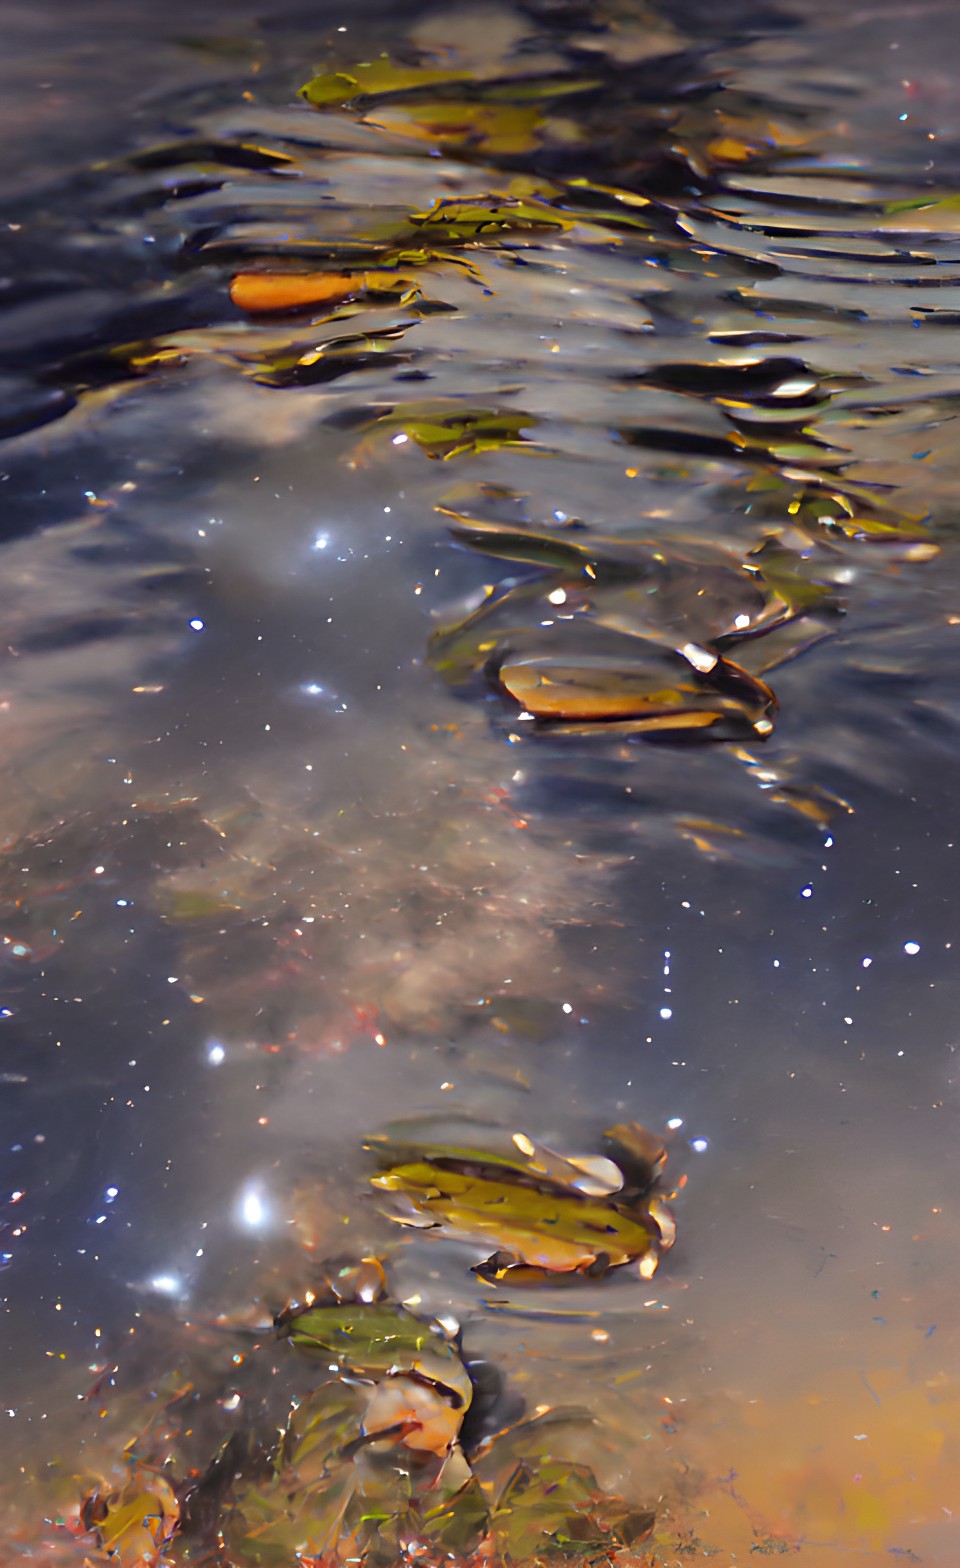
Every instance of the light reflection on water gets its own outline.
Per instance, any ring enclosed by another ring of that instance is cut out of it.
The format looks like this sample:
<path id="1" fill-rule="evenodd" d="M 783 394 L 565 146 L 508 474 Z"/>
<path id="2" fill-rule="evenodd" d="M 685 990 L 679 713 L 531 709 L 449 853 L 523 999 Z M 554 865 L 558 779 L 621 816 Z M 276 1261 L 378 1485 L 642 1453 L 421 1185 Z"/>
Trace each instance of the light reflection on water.
<path id="1" fill-rule="evenodd" d="M 349 375 L 281 390 L 246 376 L 242 354 L 275 353 L 271 327 L 223 326 L 226 273 L 177 270 L 184 235 L 242 247 L 321 230 L 337 242 L 443 194 L 496 188 L 515 167 L 502 151 L 431 159 L 377 127 L 289 107 L 289 85 L 329 51 L 301 18 L 260 44 L 266 86 L 247 108 L 248 66 L 165 43 L 166 98 L 121 102 L 106 140 L 98 111 L 84 119 L 97 154 L 199 134 L 297 146 L 300 187 L 236 173 L 222 188 L 166 200 L 153 175 L 121 170 L 12 199 L 12 272 L 43 268 L 45 293 L 8 314 L 11 403 L 70 383 L 50 343 L 62 331 L 74 356 L 137 336 L 177 336 L 186 363 L 124 385 L 97 380 L 71 413 L 4 444 L 10 539 L 4 544 L 2 890 L 3 1144 L 10 1191 L 3 1245 L 9 1455 L 33 1474 L 55 1457 L 71 1480 L 28 1488 L 20 1515 L 63 1507 L 136 1425 L 137 1396 L 179 1360 L 229 1404 L 220 1314 L 253 1328 L 303 1284 L 305 1252 L 393 1248 L 395 1290 L 465 1320 L 471 1347 L 494 1355 L 530 1407 L 557 1394 L 602 1410 L 614 1433 L 603 1481 L 662 1503 L 685 1550 L 698 1540 L 738 1560 L 773 1535 L 811 1563 L 882 1560 L 895 1550 L 947 1565 L 956 1554 L 955 1082 L 954 910 L 957 576 L 953 534 L 956 268 L 951 229 L 895 240 L 876 213 L 955 171 L 955 108 L 935 59 L 942 12 L 835 19 L 811 7 L 798 29 L 707 40 L 679 75 L 724 71 L 729 95 L 759 93 L 799 135 L 794 161 L 756 175 L 733 168 L 682 221 L 664 256 L 592 236 L 493 258 L 494 294 L 456 273 L 430 281 L 451 312 L 426 315 Z M 778 724 L 765 748 L 512 743 L 493 696 L 444 686 L 424 658 L 430 629 L 512 567 L 452 547 L 433 508 L 463 476 L 529 495 L 529 518 L 578 516 L 606 533 L 751 545 L 781 515 L 757 475 L 815 464 L 836 483 L 880 485 L 893 508 L 934 519 L 936 559 L 870 545 L 837 547 L 848 612 L 833 634 L 775 671 Z M 455 1107 L 579 1148 L 624 1115 L 675 1129 L 671 1162 L 686 1173 L 678 1245 L 649 1286 L 618 1274 L 576 1296 L 583 1318 L 469 1282 L 466 1256 L 421 1239 L 402 1247 L 366 1197 L 360 1138 L 387 1118 Z M 743 424 L 767 406 L 749 395 L 734 446 L 721 393 L 688 388 L 677 366 L 737 363 L 728 338 L 747 327 L 770 335 L 747 356 L 808 361 L 829 393 L 802 429 L 827 445 L 813 453 L 793 427 L 756 456 Z M 355 423 L 402 400 L 463 397 L 532 414 L 535 453 L 507 447 L 434 463 L 412 439 Z M 563 36 L 502 9 L 479 25 L 421 20 L 420 38 L 451 38 L 491 73 L 509 49 L 565 69 Z M 602 107 L 590 109 L 591 158 L 624 181 L 667 180 L 657 124 L 631 163 Z M 38 177 L 69 162 L 69 101 L 42 123 Z M 77 1399 L 115 1361 L 122 1370 L 102 1437 Z M 825 824 L 808 808 L 814 786 L 851 802 Z M 208 1411 L 192 1459 L 201 1464 L 225 1430 Z M 383 319 L 372 309 L 321 334 L 373 331 Z M 370 19 L 370 47 L 389 44 L 395 24 Z"/>

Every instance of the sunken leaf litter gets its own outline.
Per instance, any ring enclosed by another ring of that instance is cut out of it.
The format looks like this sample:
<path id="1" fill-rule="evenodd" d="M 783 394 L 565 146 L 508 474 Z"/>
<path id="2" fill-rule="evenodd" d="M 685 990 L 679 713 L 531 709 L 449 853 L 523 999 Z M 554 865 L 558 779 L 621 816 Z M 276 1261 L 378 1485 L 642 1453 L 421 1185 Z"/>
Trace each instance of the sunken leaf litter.
<path id="1" fill-rule="evenodd" d="M 653 1534 L 657 1511 L 603 1490 L 586 1458 L 601 1436 L 596 1417 L 557 1402 L 516 1418 L 506 1397 L 484 1390 L 485 1427 L 469 1426 L 476 1391 L 460 1325 L 447 1315 L 432 1319 L 391 1298 L 385 1265 L 371 1258 L 317 1269 L 303 1299 L 284 1306 L 250 1358 L 288 1352 L 295 1392 L 280 1423 L 243 1422 L 203 1464 L 186 1471 L 175 1455 L 184 1427 L 149 1425 L 118 1459 L 116 1470 L 85 1493 L 73 1528 L 95 1561 L 127 1568 L 183 1562 L 270 1565 L 418 1562 L 513 1564 L 615 1561 Z M 466 1121 L 395 1124 L 366 1144 L 381 1168 L 371 1183 L 403 1225 L 428 1226 L 439 1241 L 462 1241 L 489 1255 L 474 1267 L 482 1282 L 548 1286 L 574 1275 L 594 1279 L 629 1265 L 635 1266 L 634 1289 L 650 1278 L 676 1230 L 660 1190 L 667 1152 L 660 1141 L 636 1123 L 611 1128 L 597 1152 L 563 1155 L 526 1135 Z"/>

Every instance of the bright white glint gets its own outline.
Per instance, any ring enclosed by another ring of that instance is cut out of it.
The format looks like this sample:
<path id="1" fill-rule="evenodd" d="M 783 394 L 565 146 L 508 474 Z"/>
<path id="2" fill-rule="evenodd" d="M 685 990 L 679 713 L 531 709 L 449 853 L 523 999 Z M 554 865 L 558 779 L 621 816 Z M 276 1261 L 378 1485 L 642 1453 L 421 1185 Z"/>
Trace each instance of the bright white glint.
<path id="1" fill-rule="evenodd" d="M 201 632 L 204 628 L 204 623 L 202 619 L 198 618 L 194 618 L 189 621 L 189 627 L 196 632 Z"/>
<path id="2" fill-rule="evenodd" d="M 918 954 L 920 950 L 920 945 L 914 941 L 904 942 L 903 949 L 905 953 L 912 956 Z"/>
<path id="3" fill-rule="evenodd" d="M 736 629 L 744 629 L 750 625 L 750 615 L 742 613 L 735 616 L 734 624 Z"/>
<path id="4" fill-rule="evenodd" d="M 150 1288 L 159 1293 L 172 1296 L 178 1295 L 182 1288 L 182 1282 L 175 1276 L 171 1274 L 157 1275 L 149 1281 Z"/>
<path id="5" fill-rule="evenodd" d="M 772 389 L 772 396 L 786 398 L 801 396 L 813 391 L 816 386 L 815 382 L 806 378 L 796 378 L 791 380 L 786 380 Z"/>
<path id="6" fill-rule="evenodd" d="M 318 534 L 315 539 L 313 545 L 313 549 L 321 551 L 326 549 L 330 543 L 329 534 Z"/>
<path id="7" fill-rule="evenodd" d="M 313 682 L 302 685 L 301 690 L 306 694 L 314 696 L 323 694 L 324 689 L 320 684 Z"/>
<path id="8" fill-rule="evenodd" d="M 407 443 L 409 439 L 408 435 L 404 433 L 400 433 L 392 438 L 392 444 L 398 446 Z"/>
<path id="9" fill-rule="evenodd" d="M 267 1211 L 259 1192 L 253 1188 L 249 1188 L 241 1195 L 240 1213 L 243 1223 L 253 1228 L 261 1226 L 267 1217 Z"/>
<path id="10" fill-rule="evenodd" d="M 678 650 L 684 656 L 694 669 L 701 673 L 710 673 L 718 663 L 718 656 L 693 643 L 687 643 Z"/>
<path id="11" fill-rule="evenodd" d="M 704 1152 L 708 1147 L 708 1140 L 702 1138 L 698 1138 L 691 1141 L 690 1147 L 696 1152 Z"/>
<path id="12" fill-rule="evenodd" d="M 808 886 L 801 889 L 801 896 L 805 898 L 809 898 L 813 896 L 813 891 L 812 887 Z"/>
<path id="13" fill-rule="evenodd" d="M 672 1009 L 663 1006 L 659 1011 L 659 1016 L 664 1020 L 668 1020 L 673 1017 Z"/>
<path id="14" fill-rule="evenodd" d="M 682 1118 L 675 1117 L 669 1119 L 666 1124 L 669 1130 L 678 1130 L 683 1124 Z"/>
<path id="15" fill-rule="evenodd" d="M 225 1049 L 220 1043 L 212 1043 L 208 1049 L 207 1054 L 207 1059 L 210 1064 L 215 1065 L 222 1063 L 225 1058 Z"/>

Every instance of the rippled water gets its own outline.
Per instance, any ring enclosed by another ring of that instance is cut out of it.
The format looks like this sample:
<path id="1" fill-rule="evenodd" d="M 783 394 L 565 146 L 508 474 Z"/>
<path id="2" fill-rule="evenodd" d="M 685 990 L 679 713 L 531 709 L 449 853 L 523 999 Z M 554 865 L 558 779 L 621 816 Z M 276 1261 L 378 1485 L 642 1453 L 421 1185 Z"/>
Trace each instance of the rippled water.
<path id="1" fill-rule="evenodd" d="M 234 1423 L 269 1419 L 262 1389 L 231 1382 L 232 1326 L 255 1327 L 309 1281 L 312 1255 L 386 1249 L 395 1292 L 461 1318 L 470 1351 L 492 1358 L 527 1404 L 586 1403 L 610 1423 L 602 1481 L 661 1510 L 651 1563 L 791 1552 L 803 1564 L 955 1560 L 960 1430 L 957 1375 L 955 855 L 960 607 L 957 543 L 960 109 L 951 72 L 958 22 L 950 6 L 772 9 L 544 4 L 333 14 L 277 6 L 265 19 L 210 3 L 143 14 L 102 2 L 91 16 L 46 1 L 3 7 L 2 123 L 19 152 L 0 178 L 0 493 L 2 497 L 1 1085 L 6 1561 L 82 1562 L 94 1549 L 58 1525 L 143 1424 L 153 1390 L 194 1379 L 198 1410 L 173 1465 L 201 1467 Z M 372 1205 L 361 1139 L 389 1119 L 425 1110 L 466 1111 L 564 1147 L 590 1148 L 612 1120 L 672 1123 L 679 1242 L 651 1283 L 625 1271 L 560 1296 L 474 1282 L 468 1252 L 398 1236 Z M 678 681 L 713 713 L 719 656 L 746 672 L 717 729 L 644 729 L 636 702 L 609 718 L 525 715 L 512 669 L 628 670 L 670 715 Z M 311 109 L 295 92 L 310 77 L 380 55 L 454 73 L 448 82 Z M 286 315 L 239 309 L 236 277 L 277 270 L 367 277 L 338 301 Z M 502 216 L 472 233 L 414 218 L 468 197 Z"/>

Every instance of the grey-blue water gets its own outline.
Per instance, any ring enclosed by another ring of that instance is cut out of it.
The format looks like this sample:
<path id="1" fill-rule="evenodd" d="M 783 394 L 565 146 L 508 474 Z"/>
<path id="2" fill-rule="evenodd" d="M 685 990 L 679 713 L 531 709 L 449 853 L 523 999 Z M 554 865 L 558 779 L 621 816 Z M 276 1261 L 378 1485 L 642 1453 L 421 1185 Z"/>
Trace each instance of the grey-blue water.
<path id="1" fill-rule="evenodd" d="M 527 1404 L 585 1403 L 610 1423 L 602 1482 L 661 1510 L 650 1563 L 790 1552 L 802 1565 L 956 1561 L 960 1463 L 957 1271 L 958 490 L 960 106 L 953 71 L 959 21 L 949 4 L 646 9 L 638 4 L 247 7 L 0 4 L 0 500 L 0 1141 L 4 1562 L 101 1562 L 93 1536 L 72 1537 L 82 1496 L 113 1477 L 157 1390 L 196 1381 L 198 1438 L 171 1436 L 171 1473 L 201 1464 L 260 1397 L 230 1382 L 231 1329 L 264 1325 L 323 1255 L 385 1251 L 395 1294 L 456 1317 Z M 651 1282 L 626 1269 L 571 1293 L 493 1291 L 467 1272 L 477 1255 L 397 1232 L 374 1207 L 361 1139 L 392 1117 L 463 1110 L 564 1148 L 589 1149 L 613 1120 L 670 1124 L 679 1241 Z M 509 669 L 628 668 L 674 724 L 677 682 L 715 713 L 718 653 L 776 698 L 736 697 L 717 728 L 642 728 L 635 720 L 530 718 L 505 685 Z M 450 79 L 311 109 L 296 93 L 308 77 L 380 57 Z M 276 271 L 352 278 L 341 298 L 283 316 L 230 303 L 233 278 Z M 640 540 L 650 569 L 626 581 L 548 561 L 532 530 L 616 556 Z M 469 198 L 514 220 L 466 235 L 409 218 Z M 453 537 L 450 513 L 498 527 L 496 549 Z M 480 611 L 455 648 L 435 634 Z"/>

